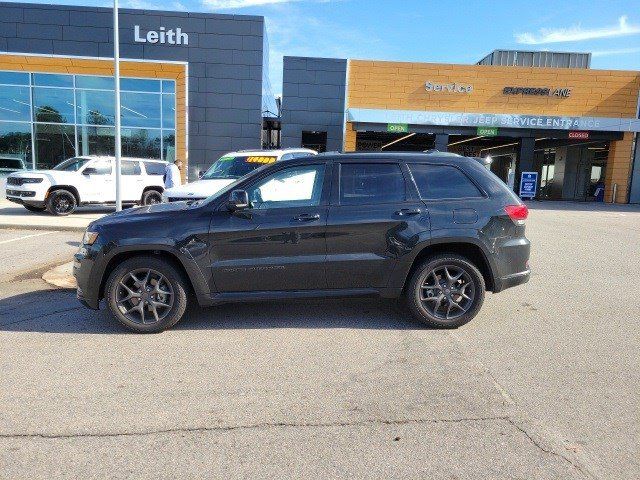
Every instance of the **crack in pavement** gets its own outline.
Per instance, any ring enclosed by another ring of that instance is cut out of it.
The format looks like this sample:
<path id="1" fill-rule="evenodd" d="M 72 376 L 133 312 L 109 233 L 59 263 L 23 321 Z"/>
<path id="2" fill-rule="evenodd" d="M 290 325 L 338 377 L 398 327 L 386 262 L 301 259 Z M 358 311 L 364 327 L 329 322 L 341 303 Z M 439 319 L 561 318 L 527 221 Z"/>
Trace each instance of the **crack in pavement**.
<path id="1" fill-rule="evenodd" d="M 133 432 L 76 433 L 72 434 L 48 434 L 44 433 L 0 434 L 0 438 L 6 439 L 31 438 L 56 439 L 121 437 L 134 436 L 146 436 L 171 433 L 225 432 L 240 430 L 248 430 L 272 428 L 315 428 L 344 427 L 376 425 L 400 425 L 442 423 L 456 423 L 490 421 L 510 421 L 507 416 L 488 416 L 484 417 L 441 418 L 421 419 L 393 420 L 369 420 L 350 422 L 298 422 L 269 422 L 245 425 L 238 425 L 203 427 L 188 427 L 161 429 Z"/>
<path id="2" fill-rule="evenodd" d="M 0 434 L 0 439 L 44 439 L 49 440 L 54 439 L 107 438 L 149 436 L 167 434 L 220 432 L 227 432 L 276 428 L 314 428 L 353 427 L 383 425 L 399 425 L 449 423 L 484 422 L 502 421 L 510 425 L 523 434 L 532 445 L 542 452 L 556 457 L 569 464 L 584 476 L 590 478 L 597 478 L 581 464 L 564 455 L 544 446 L 522 426 L 509 416 L 497 416 L 446 418 L 411 419 L 403 420 L 382 420 L 378 419 L 352 422 L 319 422 L 315 423 L 307 422 L 269 422 L 253 424 L 204 427 L 185 427 L 129 432 L 82 433 L 60 434 L 35 433 L 15 434 Z"/>
<path id="3" fill-rule="evenodd" d="M 505 420 L 509 423 L 524 435 L 533 445 L 539 449 L 544 452 L 555 456 L 567 462 L 571 465 L 577 470 L 581 473 L 589 478 L 597 478 L 585 467 L 576 462 L 573 461 L 568 457 L 549 448 L 546 448 L 537 440 L 522 426 L 517 424 L 513 419 L 509 417 L 505 417 Z"/>

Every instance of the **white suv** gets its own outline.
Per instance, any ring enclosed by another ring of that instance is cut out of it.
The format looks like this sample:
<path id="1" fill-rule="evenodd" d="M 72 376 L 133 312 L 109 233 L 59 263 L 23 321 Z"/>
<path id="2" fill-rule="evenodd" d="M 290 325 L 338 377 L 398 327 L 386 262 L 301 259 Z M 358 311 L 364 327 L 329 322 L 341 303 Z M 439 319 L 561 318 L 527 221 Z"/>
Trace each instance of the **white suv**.
<path id="1" fill-rule="evenodd" d="M 291 148 L 278 150 L 246 150 L 227 153 L 219 159 L 205 172 L 201 174 L 199 180 L 181 186 L 177 186 L 166 190 L 162 196 L 163 202 L 184 201 L 193 201 L 203 199 L 215 193 L 244 175 L 263 165 L 278 161 L 313 155 L 317 155 L 317 151 L 301 148 Z"/>
<path id="2" fill-rule="evenodd" d="M 84 156 L 67 159 L 50 170 L 35 170 L 9 174 L 6 183 L 6 199 L 21 204 L 29 211 L 38 212 L 46 210 L 55 215 L 67 215 L 73 212 L 77 206 L 91 204 L 113 204 L 115 200 L 115 180 L 114 157 Z M 123 203 L 147 205 L 160 202 L 163 189 L 163 178 L 166 162 L 155 160 L 131 158 L 122 158 L 121 181 Z"/>

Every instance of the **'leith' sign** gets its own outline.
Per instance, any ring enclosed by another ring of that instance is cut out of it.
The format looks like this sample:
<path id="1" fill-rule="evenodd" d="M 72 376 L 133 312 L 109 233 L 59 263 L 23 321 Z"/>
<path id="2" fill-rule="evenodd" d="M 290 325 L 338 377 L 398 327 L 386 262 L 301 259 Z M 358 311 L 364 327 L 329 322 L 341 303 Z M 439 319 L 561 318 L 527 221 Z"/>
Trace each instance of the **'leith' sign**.
<path id="1" fill-rule="evenodd" d="M 189 41 L 188 34 L 183 32 L 180 27 L 173 29 L 167 29 L 161 26 L 158 30 L 150 30 L 143 34 L 141 34 L 140 25 L 134 25 L 134 41 L 137 43 L 164 44 L 173 45 L 188 45 Z"/>

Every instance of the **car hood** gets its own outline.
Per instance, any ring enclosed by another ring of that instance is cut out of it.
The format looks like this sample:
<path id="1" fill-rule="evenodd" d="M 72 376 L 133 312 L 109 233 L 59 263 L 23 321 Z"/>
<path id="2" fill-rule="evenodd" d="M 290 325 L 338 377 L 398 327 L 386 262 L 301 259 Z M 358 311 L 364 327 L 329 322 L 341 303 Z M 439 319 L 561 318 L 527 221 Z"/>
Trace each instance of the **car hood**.
<path id="1" fill-rule="evenodd" d="M 78 172 L 73 172 L 58 170 L 25 170 L 17 172 L 11 173 L 9 176 L 13 178 L 25 178 L 44 177 L 50 179 L 55 178 L 59 179 L 72 178 L 77 178 Z"/>
<path id="2" fill-rule="evenodd" d="M 169 215 L 191 209 L 196 207 L 196 204 L 191 204 L 185 201 L 180 202 L 162 203 L 152 205 L 128 208 L 105 216 L 91 223 L 91 225 L 105 225 L 109 224 L 150 219 L 161 219 L 165 214 Z"/>
<path id="3" fill-rule="evenodd" d="M 170 197 L 189 198 L 189 197 L 200 198 L 207 197 L 214 194 L 223 188 L 235 181 L 235 179 L 211 179 L 209 180 L 200 180 L 165 190 L 165 194 Z"/>

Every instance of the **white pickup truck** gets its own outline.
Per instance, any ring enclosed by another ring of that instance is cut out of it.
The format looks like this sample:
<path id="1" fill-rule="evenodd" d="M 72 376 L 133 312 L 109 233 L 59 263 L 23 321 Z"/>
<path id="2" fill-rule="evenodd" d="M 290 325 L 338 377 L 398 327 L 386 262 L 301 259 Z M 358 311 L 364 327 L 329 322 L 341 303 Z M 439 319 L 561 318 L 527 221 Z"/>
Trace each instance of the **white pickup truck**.
<path id="1" fill-rule="evenodd" d="M 82 156 L 67 159 L 50 170 L 35 170 L 12 173 L 6 179 L 6 200 L 21 204 L 30 211 L 39 212 L 46 210 L 53 215 L 67 215 L 73 212 L 77 206 L 91 204 L 115 204 L 115 157 L 97 156 Z M 121 181 L 123 203 L 145 205 L 161 202 L 163 190 L 163 178 L 166 162 L 156 160 L 132 158 L 122 158 Z"/>

